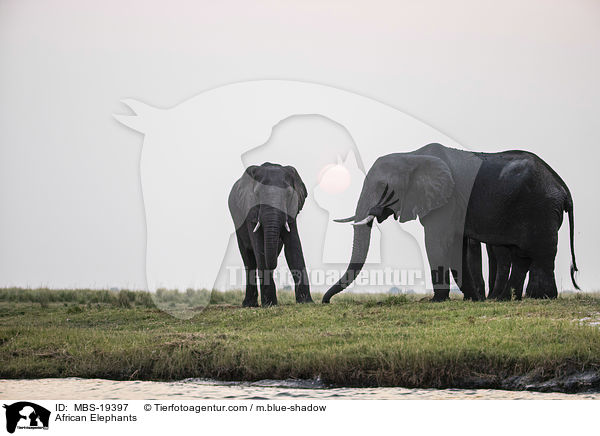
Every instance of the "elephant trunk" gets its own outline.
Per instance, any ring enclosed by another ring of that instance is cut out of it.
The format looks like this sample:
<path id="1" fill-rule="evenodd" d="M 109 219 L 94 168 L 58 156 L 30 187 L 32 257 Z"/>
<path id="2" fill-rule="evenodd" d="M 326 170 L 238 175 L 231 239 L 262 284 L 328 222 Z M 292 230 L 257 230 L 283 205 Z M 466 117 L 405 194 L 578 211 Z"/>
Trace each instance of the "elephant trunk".
<path id="1" fill-rule="evenodd" d="M 347 288 L 356 278 L 362 269 L 366 261 L 370 243 L 370 238 L 372 226 L 372 221 L 366 224 L 354 226 L 354 235 L 351 259 L 347 269 L 338 282 L 331 287 L 326 293 L 322 299 L 322 303 L 329 303 L 331 298 L 331 297 Z"/>
<path id="2" fill-rule="evenodd" d="M 274 208 L 269 207 L 263 215 L 263 219 L 261 219 L 261 224 L 263 225 L 265 264 L 266 269 L 273 270 L 277 267 L 277 260 L 279 252 L 280 236 L 282 228 L 285 223 L 285 214 Z"/>

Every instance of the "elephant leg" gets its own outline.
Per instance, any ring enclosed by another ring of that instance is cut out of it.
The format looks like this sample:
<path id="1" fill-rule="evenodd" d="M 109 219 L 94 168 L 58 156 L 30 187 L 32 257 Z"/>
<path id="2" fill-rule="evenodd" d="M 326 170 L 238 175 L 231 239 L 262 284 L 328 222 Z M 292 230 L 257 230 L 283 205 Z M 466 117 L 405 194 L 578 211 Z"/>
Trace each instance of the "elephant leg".
<path id="1" fill-rule="evenodd" d="M 450 274 L 449 267 L 450 262 L 448 253 L 443 247 L 444 244 L 440 244 L 440 240 L 434 232 L 428 232 L 426 227 L 425 229 L 425 243 L 429 262 L 431 270 L 432 282 L 434 290 L 434 295 L 431 301 L 436 302 L 444 301 L 449 299 L 450 286 L 449 275 Z"/>
<path id="2" fill-rule="evenodd" d="M 302 247 L 297 228 L 296 222 L 292 222 L 290 226 L 290 231 L 283 236 L 284 248 L 284 253 L 295 284 L 295 294 L 297 303 L 313 303 L 310 293 L 309 281 L 304 259 Z"/>
<path id="3" fill-rule="evenodd" d="M 522 297 L 524 284 L 527 272 L 528 272 L 531 262 L 529 258 L 519 256 L 519 255 L 511 251 L 511 258 L 512 266 L 509 279 L 508 286 L 509 291 L 510 290 L 511 294 L 514 293 L 516 299 L 521 301 Z"/>
<path id="4" fill-rule="evenodd" d="M 494 288 L 494 284 L 496 279 L 497 265 L 497 260 L 495 255 L 493 246 L 486 244 L 486 248 L 488 256 L 489 277 L 488 280 L 488 297 L 492 297 L 492 292 Z"/>
<path id="5" fill-rule="evenodd" d="M 481 243 L 477 241 L 475 249 L 475 257 L 473 257 L 469 260 L 468 265 L 469 270 L 475 291 L 478 296 L 480 301 L 484 301 L 486 298 L 485 283 L 482 271 L 482 262 L 481 247 Z"/>
<path id="6" fill-rule="evenodd" d="M 460 283 L 459 287 L 464 296 L 464 300 L 477 300 L 477 297 L 470 269 L 469 260 L 477 256 L 475 242 L 466 237 L 463 238 L 462 261 L 462 265 L 461 269 L 462 273 L 462 277 L 459 277 L 458 271 L 453 271 L 454 275 L 454 280 L 458 283 Z"/>
<path id="7" fill-rule="evenodd" d="M 246 266 L 245 270 L 246 274 L 246 292 L 245 297 L 242 304 L 243 307 L 258 307 L 258 294 L 257 271 L 256 266 L 252 267 Z"/>
<path id="8" fill-rule="evenodd" d="M 449 275 L 452 275 L 456 284 L 463 293 L 467 292 L 464 296 L 465 300 L 479 301 L 479 295 L 478 295 L 471 277 L 468 267 L 465 263 L 465 258 L 464 260 L 461 255 L 461 259 L 456 259 L 452 256 L 449 267 Z M 450 287 L 449 276 L 447 279 Z"/>
<path id="9" fill-rule="evenodd" d="M 526 295 L 532 298 L 556 298 L 558 294 L 554 274 L 554 260 L 539 261 L 533 258 L 529 273 L 529 281 L 526 292 Z"/>
<path id="10" fill-rule="evenodd" d="M 255 254 L 250 244 L 246 244 L 239 232 L 236 232 L 237 241 L 245 268 L 246 282 L 246 290 L 245 297 L 242 304 L 243 307 L 258 307 L 258 294 L 257 271 L 257 266 Z"/>
<path id="11" fill-rule="evenodd" d="M 558 228 L 548 233 L 547 238 L 539 242 L 543 243 L 532 257 L 529 273 L 529 281 L 526 292 L 527 296 L 534 298 L 548 298 L 552 299 L 557 297 L 558 295 L 554 272 L 555 268 L 555 259 L 557 251 L 558 239 Z"/>
<path id="12" fill-rule="evenodd" d="M 277 305 L 277 300 L 276 289 L 273 274 L 273 270 L 265 269 L 260 269 L 258 273 L 260 284 L 261 304 L 263 307 L 267 307 Z"/>
<path id="13" fill-rule="evenodd" d="M 490 298 L 494 298 L 500 300 L 509 300 L 511 296 L 507 287 L 511 265 L 511 259 L 510 248 L 503 246 L 494 246 L 493 249 L 496 260 L 496 275 L 493 289 Z"/>
<path id="14" fill-rule="evenodd" d="M 463 255 L 462 269 L 463 273 L 461 289 L 464 295 L 465 300 L 473 299 L 475 301 L 480 301 L 485 300 L 485 288 L 484 281 L 481 269 L 482 265 L 481 248 L 481 243 L 472 239 L 464 237 L 462 257 Z M 457 283 L 460 281 L 455 277 Z"/>

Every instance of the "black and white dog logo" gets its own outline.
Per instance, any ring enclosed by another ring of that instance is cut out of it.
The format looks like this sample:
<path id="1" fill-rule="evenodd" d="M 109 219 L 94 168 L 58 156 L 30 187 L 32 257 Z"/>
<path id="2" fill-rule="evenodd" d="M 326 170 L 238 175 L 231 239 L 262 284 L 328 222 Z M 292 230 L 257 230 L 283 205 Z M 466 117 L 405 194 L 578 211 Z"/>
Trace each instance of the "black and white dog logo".
<path id="1" fill-rule="evenodd" d="M 9 433 L 14 433 L 17 428 L 22 429 L 48 429 L 50 416 L 51 412 L 45 408 L 34 403 L 22 401 L 24 402 L 17 402 L 10 405 L 2 405 L 6 410 L 6 428 Z"/>

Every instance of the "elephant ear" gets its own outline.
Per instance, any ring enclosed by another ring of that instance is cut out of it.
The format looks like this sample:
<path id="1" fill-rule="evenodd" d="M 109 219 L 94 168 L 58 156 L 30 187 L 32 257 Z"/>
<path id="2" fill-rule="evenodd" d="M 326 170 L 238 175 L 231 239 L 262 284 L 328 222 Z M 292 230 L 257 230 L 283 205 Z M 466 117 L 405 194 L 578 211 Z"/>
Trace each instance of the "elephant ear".
<path id="1" fill-rule="evenodd" d="M 297 212 L 300 212 L 302 209 L 308 194 L 306 187 L 296 169 L 292 166 L 286 166 L 285 169 L 291 177 L 292 182 L 292 186 L 297 195 L 298 203 L 297 208 L 298 206 Z"/>
<path id="2" fill-rule="evenodd" d="M 402 207 L 400 218 L 401 222 L 409 221 L 417 217 L 422 218 L 434 210 L 441 207 L 447 203 L 453 194 L 455 185 L 450 169 L 444 161 L 436 157 L 430 156 L 415 156 L 410 158 L 412 162 L 411 170 L 408 176 L 408 185 L 405 197 L 401 207 Z"/>
<path id="3" fill-rule="evenodd" d="M 229 197 L 229 207 L 237 230 L 243 225 L 250 212 L 254 206 L 258 205 L 258 201 L 255 194 L 254 189 L 259 176 L 260 166 L 251 166 L 246 169 L 241 178 L 237 180 L 233 187 Z"/>

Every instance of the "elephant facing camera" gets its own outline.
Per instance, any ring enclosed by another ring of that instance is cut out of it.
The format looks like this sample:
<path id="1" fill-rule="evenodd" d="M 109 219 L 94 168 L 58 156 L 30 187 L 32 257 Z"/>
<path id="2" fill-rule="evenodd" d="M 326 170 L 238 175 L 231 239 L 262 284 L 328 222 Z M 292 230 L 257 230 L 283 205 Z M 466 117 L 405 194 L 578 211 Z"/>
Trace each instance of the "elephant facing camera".
<path id="1" fill-rule="evenodd" d="M 246 279 L 246 293 L 243 303 L 244 307 L 258 307 L 258 288 L 260 285 L 261 306 L 272 306 L 278 304 L 273 273 L 277 265 L 278 256 L 283 250 L 295 284 L 295 294 L 297 303 L 307 303 L 312 302 L 307 272 L 296 220 L 298 214 L 302 209 L 307 196 L 307 189 L 295 168 L 267 162 L 259 166 L 250 166 L 233 186 L 228 199 L 229 209 L 235 226 L 238 245 L 245 267 Z"/>

